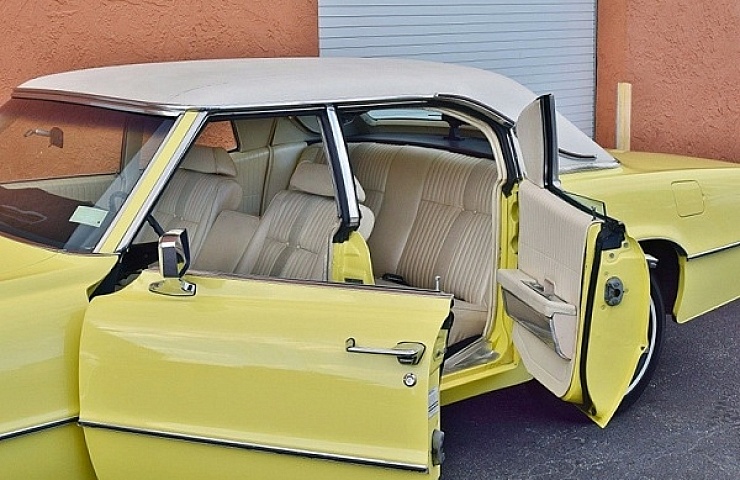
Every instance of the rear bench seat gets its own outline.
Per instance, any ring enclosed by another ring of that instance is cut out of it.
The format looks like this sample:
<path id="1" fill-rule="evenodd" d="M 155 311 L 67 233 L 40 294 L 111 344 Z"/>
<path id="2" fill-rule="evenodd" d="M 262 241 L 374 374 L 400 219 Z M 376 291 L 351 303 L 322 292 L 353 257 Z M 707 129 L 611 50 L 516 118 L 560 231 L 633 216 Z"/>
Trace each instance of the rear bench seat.
<path id="1" fill-rule="evenodd" d="M 393 275 L 413 287 L 432 289 L 436 287 L 435 277 L 440 276 L 440 289 L 455 295 L 455 319 L 449 340 L 451 344 L 483 333 L 489 316 L 493 245 L 492 219 L 493 215 L 493 189 L 497 176 L 495 162 L 441 150 L 413 146 L 372 143 L 352 143 L 347 146 L 354 173 L 366 192 L 365 204 L 375 213 L 375 226 L 368 242 L 375 275 L 379 277 Z M 322 145 L 311 145 L 304 150 L 299 162 L 326 163 Z"/>

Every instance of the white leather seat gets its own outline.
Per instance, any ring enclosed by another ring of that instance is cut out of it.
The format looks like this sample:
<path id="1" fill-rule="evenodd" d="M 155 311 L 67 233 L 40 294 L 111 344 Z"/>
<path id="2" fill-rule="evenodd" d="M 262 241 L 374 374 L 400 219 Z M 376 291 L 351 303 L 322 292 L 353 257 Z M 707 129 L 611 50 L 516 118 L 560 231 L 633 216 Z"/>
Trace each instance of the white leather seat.
<path id="1" fill-rule="evenodd" d="M 200 268 L 228 269 L 231 273 L 260 275 L 284 278 L 311 280 L 328 280 L 328 258 L 333 237 L 340 224 L 334 197 L 334 189 L 330 171 L 327 164 L 300 163 L 291 177 L 289 188 L 276 195 L 254 229 L 256 218 L 234 212 L 223 212 L 207 240 L 204 250 L 208 258 L 202 258 L 195 264 Z M 366 238 L 372 230 L 375 216 L 369 209 L 361 205 L 361 228 L 357 231 Z M 360 185 L 355 184 L 359 201 L 364 201 L 364 192 Z M 243 236 L 239 239 L 239 231 Z"/>
<path id="2" fill-rule="evenodd" d="M 493 247 L 493 189 L 497 176 L 496 164 L 490 160 L 435 149 L 404 145 L 368 143 L 349 143 L 348 151 L 353 170 L 367 192 L 367 204 L 376 215 L 375 229 L 368 243 L 376 276 L 391 274 L 403 279 L 410 286 L 431 289 L 436 287 L 435 277 L 440 276 L 440 289 L 455 295 L 455 318 L 449 339 L 450 344 L 482 333 L 490 316 L 490 293 Z M 325 163 L 324 152 L 320 145 L 312 145 L 304 150 L 301 161 Z M 393 285 L 378 278 L 376 284 Z"/>
<path id="3" fill-rule="evenodd" d="M 236 180 L 236 168 L 228 153 L 222 148 L 205 147 L 196 145 L 188 152 L 158 201 L 152 215 L 165 231 L 175 228 L 187 228 L 192 258 L 196 259 L 202 248 L 206 235 L 220 213 L 225 210 L 236 210 L 242 200 L 242 189 Z M 156 234 L 150 229 L 145 229 L 142 233 L 139 242 L 156 241 Z"/>

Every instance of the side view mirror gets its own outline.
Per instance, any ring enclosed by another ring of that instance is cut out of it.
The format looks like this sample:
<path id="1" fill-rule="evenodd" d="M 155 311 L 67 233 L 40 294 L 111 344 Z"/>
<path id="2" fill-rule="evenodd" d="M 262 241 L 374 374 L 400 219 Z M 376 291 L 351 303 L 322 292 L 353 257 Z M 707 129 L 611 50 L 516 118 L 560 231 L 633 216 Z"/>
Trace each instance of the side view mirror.
<path id="1" fill-rule="evenodd" d="M 168 231 L 161 236 L 158 242 L 158 247 L 159 267 L 160 273 L 165 279 L 170 278 L 181 278 L 187 271 L 190 265 L 190 257 L 189 242 L 186 229 L 174 229 Z"/>
<path id="2" fill-rule="evenodd" d="M 182 279 L 189 268 L 191 261 L 188 236 L 186 229 L 173 229 L 163 234 L 159 239 L 158 246 L 159 271 L 164 280 L 150 284 L 149 290 L 154 293 L 173 296 L 193 296 L 197 286 Z"/>

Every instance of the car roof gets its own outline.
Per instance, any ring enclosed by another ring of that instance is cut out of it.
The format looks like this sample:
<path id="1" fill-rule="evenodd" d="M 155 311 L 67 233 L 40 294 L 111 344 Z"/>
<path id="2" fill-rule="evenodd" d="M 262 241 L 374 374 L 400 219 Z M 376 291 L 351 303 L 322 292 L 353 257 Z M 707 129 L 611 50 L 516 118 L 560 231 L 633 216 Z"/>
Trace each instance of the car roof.
<path id="1" fill-rule="evenodd" d="M 291 107 L 340 103 L 433 98 L 441 95 L 465 98 L 484 105 L 509 121 L 515 122 L 524 108 L 536 98 L 535 94 L 512 79 L 489 71 L 459 65 L 395 58 L 306 57 L 302 58 L 256 58 L 197 60 L 110 66 L 52 74 L 27 81 L 14 90 L 13 97 L 53 99 L 137 111 L 145 111 L 174 115 L 187 110 L 205 110 L 209 111 Z M 561 146 L 569 151 L 593 157 L 597 161 L 577 162 L 571 168 L 616 165 L 614 159 L 566 119 L 558 114 L 558 138 Z"/>
<path id="2" fill-rule="evenodd" d="M 43 93 L 72 97 L 87 97 L 116 104 L 143 107 L 176 112 L 190 109 L 211 110 L 270 107 L 401 98 L 429 98 L 442 94 L 469 98 L 485 104 L 508 119 L 515 120 L 523 108 L 536 97 L 532 92 L 509 78 L 484 70 L 463 66 L 404 59 L 352 58 L 274 58 L 202 60 L 110 66 L 54 74 L 27 81 L 16 89 L 14 96 L 24 96 Z"/>

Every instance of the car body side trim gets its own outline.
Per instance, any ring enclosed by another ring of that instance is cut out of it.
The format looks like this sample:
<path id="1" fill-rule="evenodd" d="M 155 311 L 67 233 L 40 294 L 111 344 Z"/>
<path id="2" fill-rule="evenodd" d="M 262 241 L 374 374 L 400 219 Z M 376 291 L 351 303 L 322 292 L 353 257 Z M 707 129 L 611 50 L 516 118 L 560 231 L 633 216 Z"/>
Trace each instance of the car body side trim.
<path id="1" fill-rule="evenodd" d="M 728 250 L 735 248 L 740 247 L 740 241 L 729 244 L 702 252 L 691 255 L 687 257 L 687 261 L 693 260 Z"/>
<path id="2" fill-rule="evenodd" d="M 117 432 L 149 436 L 167 439 L 234 448 L 268 453 L 289 455 L 312 459 L 325 460 L 347 463 L 423 473 L 430 473 L 427 465 L 409 463 L 323 452 L 266 445 L 247 442 L 170 432 L 145 429 L 82 420 L 78 423 L 85 428 L 103 429 Z"/>
<path id="3" fill-rule="evenodd" d="M 74 423 L 78 421 L 78 417 L 70 417 L 67 418 L 56 420 L 41 424 L 4 433 L 0 433 L 0 441 L 6 440 L 54 428 Z"/>

